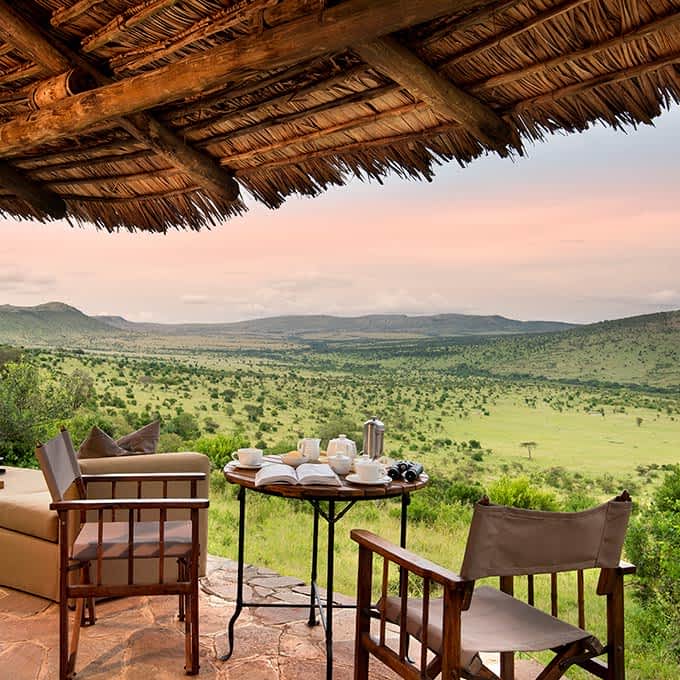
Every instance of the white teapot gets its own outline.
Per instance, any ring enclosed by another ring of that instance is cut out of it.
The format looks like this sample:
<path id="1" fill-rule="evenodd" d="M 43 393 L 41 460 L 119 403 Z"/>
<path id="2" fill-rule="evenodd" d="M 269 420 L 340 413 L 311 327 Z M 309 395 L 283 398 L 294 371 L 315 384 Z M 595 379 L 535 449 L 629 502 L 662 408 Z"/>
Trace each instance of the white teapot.
<path id="1" fill-rule="evenodd" d="M 344 455 L 348 456 L 353 459 L 357 454 L 357 449 L 356 444 L 352 439 L 347 438 L 345 434 L 339 434 L 337 438 L 329 440 L 327 448 L 327 456 Z"/>

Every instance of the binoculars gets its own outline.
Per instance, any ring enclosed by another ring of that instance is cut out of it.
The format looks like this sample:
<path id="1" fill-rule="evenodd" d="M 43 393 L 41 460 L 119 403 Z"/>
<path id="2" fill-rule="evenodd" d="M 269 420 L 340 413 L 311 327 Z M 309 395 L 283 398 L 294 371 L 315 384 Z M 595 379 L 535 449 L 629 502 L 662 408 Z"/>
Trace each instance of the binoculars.
<path id="1" fill-rule="evenodd" d="M 422 464 L 409 461 L 400 461 L 387 468 L 387 475 L 394 480 L 401 480 L 411 482 L 417 480 L 424 469 Z"/>

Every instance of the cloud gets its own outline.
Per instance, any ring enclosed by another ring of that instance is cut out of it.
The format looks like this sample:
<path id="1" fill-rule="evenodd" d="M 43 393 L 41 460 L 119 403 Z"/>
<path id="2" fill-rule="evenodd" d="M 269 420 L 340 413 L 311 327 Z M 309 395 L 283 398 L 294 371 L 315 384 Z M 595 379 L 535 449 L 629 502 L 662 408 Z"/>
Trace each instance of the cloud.
<path id="1" fill-rule="evenodd" d="M 210 296 L 204 295 L 186 294 L 181 296 L 180 300 L 183 304 L 192 305 L 203 305 L 210 304 L 214 301 Z"/>
<path id="2" fill-rule="evenodd" d="M 48 274 L 30 274 L 14 269 L 0 269 L 0 290 L 9 292 L 22 293 L 39 293 L 53 287 L 56 283 L 56 277 Z"/>
<path id="3" fill-rule="evenodd" d="M 651 302 L 668 305 L 680 304 L 680 292 L 673 289 L 665 289 L 650 293 L 647 297 Z"/>
<path id="4" fill-rule="evenodd" d="M 276 290 L 292 293 L 302 293 L 321 290 L 345 288 L 351 284 L 350 280 L 343 278 L 324 275 L 317 272 L 302 272 L 295 276 L 269 282 L 270 287 Z"/>

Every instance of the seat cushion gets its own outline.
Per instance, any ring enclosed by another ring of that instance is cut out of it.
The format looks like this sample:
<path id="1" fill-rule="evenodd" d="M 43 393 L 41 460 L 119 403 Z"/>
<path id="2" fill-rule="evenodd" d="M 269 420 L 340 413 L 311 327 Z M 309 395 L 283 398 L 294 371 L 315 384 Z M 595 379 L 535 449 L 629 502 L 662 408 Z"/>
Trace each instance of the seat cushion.
<path id="1" fill-rule="evenodd" d="M 587 631 L 562 621 L 542 611 L 493 588 L 483 586 L 475 589 L 469 610 L 462 612 L 462 631 L 463 667 L 471 673 L 477 673 L 481 667 L 478 652 L 528 651 L 542 651 L 592 637 Z M 443 600 L 431 600 L 428 621 L 428 647 L 437 653 L 441 653 L 443 626 Z M 422 639 L 422 600 L 409 599 L 407 613 L 407 631 L 418 639 Z M 400 597 L 388 597 L 384 605 L 387 620 L 397 623 L 400 619 Z"/>
<path id="2" fill-rule="evenodd" d="M 135 522 L 134 528 L 133 556 L 138 559 L 160 557 L 159 521 Z M 128 557 L 128 522 L 104 522 L 103 527 L 103 559 L 124 559 Z M 167 521 L 165 525 L 165 557 L 184 557 L 191 551 L 191 521 Z M 73 547 L 73 560 L 90 561 L 97 559 L 98 531 L 98 522 L 87 522 L 82 527 Z"/>
<path id="3" fill-rule="evenodd" d="M 0 527 L 52 542 L 57 543 L 58 539 L 58 528 L 57 513 L 50 510 L 51 496 L 47 490 L 38 493 L 6 494 L 7 486 L 0 496 Z"/>
<path id="4" fill-rule="evenodd" d="M 47 492 L 48 488 L 41 470 L 35 469 L 12 467 L 6 467 L 6 473 L 1 477 L 5 482 L 5 487 L 2 494 L 0 494 L 0 503 L 6 494 L 16 495 L 21 494 L 27 494 Z"/>

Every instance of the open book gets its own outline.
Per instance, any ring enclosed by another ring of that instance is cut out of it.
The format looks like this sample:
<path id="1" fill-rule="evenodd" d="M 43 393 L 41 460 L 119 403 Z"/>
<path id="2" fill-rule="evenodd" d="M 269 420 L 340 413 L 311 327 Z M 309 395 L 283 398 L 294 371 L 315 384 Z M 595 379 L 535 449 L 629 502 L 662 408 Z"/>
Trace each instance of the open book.
<path id="1" fill-rule="evenodd" d="M 255 486 L 259 486 L 278 483 L 284 483 L 308 485 L 319 485 L 340 486 L 341 482 L 335 473 L 328 464 L 304 463 L 295 468 L 282 463 L 263 466 L 257 473 L 255 479 Z"/>

